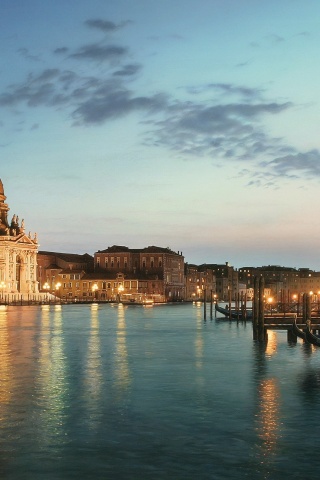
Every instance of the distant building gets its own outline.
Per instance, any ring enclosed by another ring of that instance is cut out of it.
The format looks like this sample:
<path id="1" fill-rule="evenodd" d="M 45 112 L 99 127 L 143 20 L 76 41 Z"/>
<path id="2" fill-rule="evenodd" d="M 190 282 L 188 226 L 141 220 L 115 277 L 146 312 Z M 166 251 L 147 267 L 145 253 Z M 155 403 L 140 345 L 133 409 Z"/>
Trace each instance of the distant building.
<path id="1" fill-rule="evenodd" d="M 216 279 L 212 269 L 208 268 L 204 265 L 200 266 L 190 264 L 185 264 L 185 299 L 188 301 L 204 300 L 204 298 L 208 301 L 216 297 Z"/>
<path id="2" fill-rule="evenodd" d="M 204 268 L 212 270 L 214 276 L 216 280 L 216 291 L 217 299 L 221 301 L 228 301 L 230 294 L 232 301 L 236 299 L 239 292 L 239 281 L 238 272 L 232 265 L 231 267 L 227 261 L 225 264 L 208 264 L 200 265 L 199 268 L 200 270 Z"/>
<path id="3" fill-rule="evenodd" d="M 26 236 L 25 229 L 24 220 L 20 221 L 18 216 L 13 215 L 11 222 L 8 222 L 8 215 L 9 207 L 5 202 L 6 198 L 2 182 L 0 179 L 0 301 L 6 300 L 9 301 L 30 295 L 38 294 L 38 284 L 36 274 L 38 242 L 36 233 L 32 238 L 30 233 Z"/>
<path id="4" fill-rule="evenodd" d="M 285 267 L 277 265 L 267 265 L 269 266 L 253 267 L 244 267 L 239 269 L 239 280 L 246 284 L 249 292 L 250 288 L 253 292 L 254 280 L 255 277 L 263 277 L 265 281 L 265 285 L 270 291 L 270 295 L 276 301 L 289 302 L 296 299 L 303 293 L 309 293 L 320 294 L 320 273 L 314 272 L 307 268 L 296 269 L 291 267 Z"/>
<path id="5" fill-rule="evenodd" d="M 166 301 L 180 301 L 184 299 L 184 258 L 182 253 L 173 251 L 169 248 L 151 246 L 140 249 L 131 249 L 125 246 L 119 246 L 115 245 L 104 250 L 100 250 L 94 254 L 94 268 L 95 273 L 105 273 L 105 278 L 111 285 L 116 283 L 117 285 L 107 288 L 107 295 L 114 295 L 114 289 L 121 287 L 122 293 L 124 294 L 132 292 L 137 289 L 137 293 L 143 292 L 149 295 L 157 295 L 161 297 Z M 111 280 L 110 275 L 116 275 L 118 280 Z M 123 279 L 120 283 L 119 276 L 121 274 Z M 100 288 L 97 293 L 99 296 Z"/>
<path id="6" fill-rule="evenodd" d="M 92 272 L 94 263 L 93 256 L 86 254 L 63 253 L 43 251 L 38 251 L 38 276 L 41 292 L 46 290 L 51 293 L 60 293 L 60 296 L 63 296 L 63 286 L 66 282 L 62 281 L 68 277 L 69 280 L 79 280 L 87 272 Z"/>

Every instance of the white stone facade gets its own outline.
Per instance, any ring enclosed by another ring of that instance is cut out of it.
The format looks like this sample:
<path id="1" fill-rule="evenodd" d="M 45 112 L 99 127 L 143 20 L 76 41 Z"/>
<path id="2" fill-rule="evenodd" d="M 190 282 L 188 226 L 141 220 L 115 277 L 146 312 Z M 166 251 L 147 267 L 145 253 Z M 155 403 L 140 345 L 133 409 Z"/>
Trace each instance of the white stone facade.
<path id="1" fill-rule="evenodd" d="M 14 297 L 20 296 L 26 298 L 33 295 L 38 294 L 37 269 L 37 259 L 38 245 L 37 236 L 26 235 L 24 229 L 24 219 L 19 223 L 19 218 L 14 214 L 11 223 L 8 222 L 7 215 L 9 210 L 8 206 L 5 202 L 6 198 L 4 194 L 3 184 L 0 179 L 0 298 L 10 300 Z"/>

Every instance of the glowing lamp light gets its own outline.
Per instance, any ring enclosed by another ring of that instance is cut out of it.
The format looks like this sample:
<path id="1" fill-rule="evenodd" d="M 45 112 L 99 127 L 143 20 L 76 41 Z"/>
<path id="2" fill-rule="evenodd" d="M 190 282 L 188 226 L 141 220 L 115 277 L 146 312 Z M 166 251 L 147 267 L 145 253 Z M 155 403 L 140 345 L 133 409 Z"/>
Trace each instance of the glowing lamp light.
<path id="1" fill-rule="evenodd" d="M 3 300 L 3 292 L 6 287 L 6 285 L 4 281 L 1 281 L 0 283 L 1 297 Z"/>

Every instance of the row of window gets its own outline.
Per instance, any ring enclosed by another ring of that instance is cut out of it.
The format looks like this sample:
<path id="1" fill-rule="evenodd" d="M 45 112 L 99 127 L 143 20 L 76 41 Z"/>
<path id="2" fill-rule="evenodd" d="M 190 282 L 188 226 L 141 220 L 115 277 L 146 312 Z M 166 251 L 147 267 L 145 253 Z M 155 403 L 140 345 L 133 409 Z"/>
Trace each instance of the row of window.
<path id="1" fill-rule="evenodd" d="M 105 290 L 113 288 L 115 289 L 119 289 L 119 287 L 123 287 L 126 289 L 133 289 L 142 288 L 147 288 L 149 282 L 145 281 L 135 281 L 113 282 L 106 282 L 102 281 L 101 284 L 101 290 Z M 99 288 L 98 282 L 82 282 L 82 287 L 85 291 L 87 289 L 91 290 L 95 285 Z M 73 282 L 65 282 L 61 285 L 63 289 L 72 288 L 73 286 Z M 74 284 L 75 288 L 80 288 L 80 282 L 77 282 Z"/>
<path id="2" fill-rule="evenodd" d="M 108 268 L 110 265 L 110 268 L 114 268 L 116 265 L 119 269 L 120 267 L 121 261 L 121 257 L 105 257 L 105 268 Z M 154 268 L 155 266 L 155 261 L 154 257 L 150 257 L 150 268 Z M 125 269 L 127 268 L 128 264 L 128 258 L 124 256 L 123 261 L 123 265 Z M 144 269 L 147 265 L 147 258 L 143 256 L 142 261 L 142 266 Z M 162 266 L 162 259 L 160 256 L 158 259 L 158 264 L 157 266 L 161 268 Z M 100 257 L 97 257 L 96 260 L 98 266 L 100 266 Z M 136 269 L 138 266 L 138 262 L 136 259 L 135 264 Z"/>

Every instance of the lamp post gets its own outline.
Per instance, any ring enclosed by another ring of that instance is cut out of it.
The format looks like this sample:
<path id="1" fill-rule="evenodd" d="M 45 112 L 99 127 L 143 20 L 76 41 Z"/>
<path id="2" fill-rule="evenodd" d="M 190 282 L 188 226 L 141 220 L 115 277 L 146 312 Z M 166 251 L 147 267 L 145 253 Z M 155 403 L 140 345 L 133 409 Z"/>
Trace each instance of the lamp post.
<path id="1" fill-rule="evenodd" d="M 61 301 L 60 295 L 60 291 L 61 283 L 59 282 L 57 282 L 55 286 L 56 294 L 56 296 L 60 298 Z"/>
<path id="2" fill-rule="evenodd" d="M 96 299 L 96 293 L 98 289 L 98 285 L 96 283 L 92 286 L 93 298 Z"/>
<path id="3" fill-rule="evenodd" d="M 48 301 L 48 291 L 50 288 L 50 286 L 48 282 L 45 282 L 44 286 L 43 284 L 43 289 L 45 290 L 46 294 L 46 298 Z"/>
<path id="4" fill-rule="evenodd" d="M 124 290 L 124 288 L 122 284 L 120 284 L 118 288 L 118 303 L 120 303 L 121 295 L 121 294 Z"/>
<path id="5" fill-rule="evenodd" d="M 0 282 L 1 296 L 2 301 L 3 299 L 3 292 L 6 287 L 6 285 L 4 281 L 2 281 Z"/>
<path id="6" fill-rule="evenodd" d="M 201 290 L 199 286 L 197 286 L 197 293 L 198 301 L 201 300 Z"/>
<path id="7" fill-rule="evenodd" d="M 272 297 L 268 297 L 267 301 L 269 306 L 269 312 L 272 316 L 272 307 L 273 299 Z"/>

